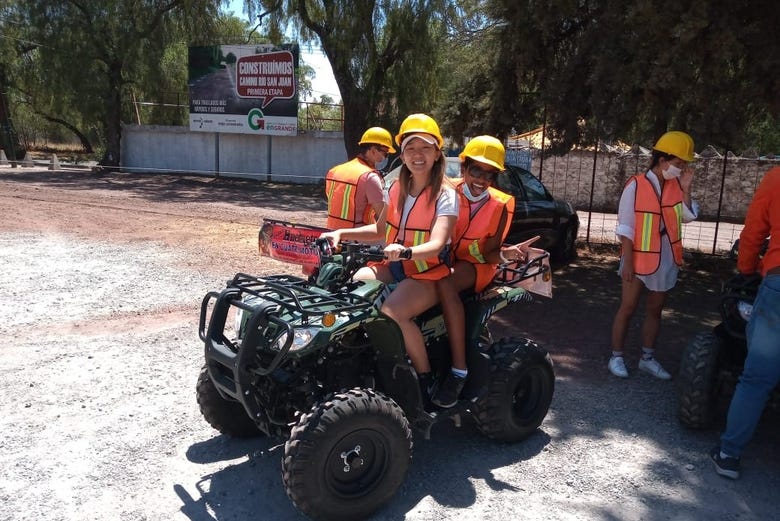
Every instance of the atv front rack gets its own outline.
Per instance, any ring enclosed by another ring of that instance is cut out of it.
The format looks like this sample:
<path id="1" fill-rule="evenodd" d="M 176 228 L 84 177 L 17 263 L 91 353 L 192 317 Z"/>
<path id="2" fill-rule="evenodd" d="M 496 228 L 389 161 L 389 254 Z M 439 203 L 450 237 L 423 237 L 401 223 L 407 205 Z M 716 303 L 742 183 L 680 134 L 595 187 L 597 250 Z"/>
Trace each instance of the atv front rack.
<path id="1" fill-rule="evenodd" d="M 307 324 L 311 316 L 321 316 L 327 313 L 338 313 L 364 309 L 372 306 L 372 301 L 361 296 L 346 292 L 336 293 L 328 292 L 314 286 L 305 280 L 298 277 L 287 275 L 276 275 L 264 277 L 257 277 L 242 273 L 238 273 L 227 285 L 228 288 L 237 288 L 244 294 L 252 295 L 277 305 L 292 314 L 300 316 L 303 324 Z"/>
<path id="2" fill-rule="evenodd" d="M 259 277 L 238 273 L 221 292 L 209 292 L 202 301 L 199 322 L 199 337 L 205 342 L 208 355 L 235 373 L 240 372 L 251 365 L 257 374 L 266 375 L 274 371 L 287 356 L 293 341 L 293 325 L 283 315 L 300 322 L 301 326 L 307 324 L 315 317 L 320 317 L 328 313 L 334 314 L 366 310 L 373 305 L 372 301 L 360 296 L 346 293 L 332 294 L 312 286 L 303 279 L 287 275 Z M 224 331 L 230 306 L 238 307 L 248 314 L 243 336 L 240 340 L 240 345 L 225 336 Z M 286 330 L 286 340 L 270 361 L 258 366 L 256 356 L 262 346 L 266 346 Z M 273 338 L 265 338 L 263 332 L 270 324 L 276 333 Z M 208 308 L 213 299 L 214 303 L 207 329 Z M 247 301 L 246 296 L 257 297 L 251 301 Z"/>

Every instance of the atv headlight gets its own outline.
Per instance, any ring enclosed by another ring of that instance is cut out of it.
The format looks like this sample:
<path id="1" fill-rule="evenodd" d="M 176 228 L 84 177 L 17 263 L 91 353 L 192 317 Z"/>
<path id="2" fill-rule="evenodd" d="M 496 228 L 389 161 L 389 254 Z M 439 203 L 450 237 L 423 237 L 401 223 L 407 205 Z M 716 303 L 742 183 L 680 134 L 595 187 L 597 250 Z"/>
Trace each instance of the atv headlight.
<path id="1" fill-rule="evenodd" d="M 296 351 L 305 348 L 314 338 L 320 329 L 319 327 L 306 327 L 302 328 L 293 328 L 293 339 L 290 347 L 290 351 Z M 277 350 L 281 350 L 284 345 L 287 341 L 288 335 L 285 331 L 276 341 L 273 346 L 273 349 Z"/>
<path id="2" fill-rule="evenodd" d="M 748 322 L 750 318 L 752 312 L 753 306 L 752 304 L 745 301 L 738 301 L 737 306 L 738 311 L 740 315 L 745 322 Z"/>

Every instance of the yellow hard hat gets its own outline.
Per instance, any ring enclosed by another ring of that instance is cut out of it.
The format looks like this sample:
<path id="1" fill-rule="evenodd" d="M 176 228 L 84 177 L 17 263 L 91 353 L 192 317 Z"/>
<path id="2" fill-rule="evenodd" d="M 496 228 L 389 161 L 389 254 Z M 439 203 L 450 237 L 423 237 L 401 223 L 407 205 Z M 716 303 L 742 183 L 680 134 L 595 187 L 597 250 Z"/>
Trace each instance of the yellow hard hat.
<path id="1" fill-rule="evenodd" d="M 685 161 L 689 162 L 694 160 L 694 142 L 689 134 L 679 131 L 669 131 L 662 135 L 658 140 L 653 148 L 658 151 L 675 156 Z"/>
<path id="2" fill-rule="evenodd" d="M 392 137 L 389 131 L 381 127 L 371 127 L 364 132 L 358 144 L 360 145 L 369 144 L 375 144 L 384 146 L 388 148 L 389 153 L 395 153 L 396 151 L 393 146 Z"/>
<path id="3" fill-rule="evenodd" d="M 486 135 L 482 135 L 471 139 L 465 146 L 463 150 L 458 157 L 462 162 L 467 157 L 479 162 L 490 165 L 501 171 L 505 170 L 504 162 L 505 158 L 505 149 L 501 141 L 494 137 Z"/>
<path id="4" fill-rule="evenodd" d="M 417 113 L 408 116 L 401 124 L 399 132 L 395 137 L 395 141 L 397 145 L 401 146 L 404 135 L 412 133 L 425 133 L 434 137 L 440 150 L 443 146 L 444 141 L 441 135 L 438 125 L 434 119 L 425 114 Z"/>

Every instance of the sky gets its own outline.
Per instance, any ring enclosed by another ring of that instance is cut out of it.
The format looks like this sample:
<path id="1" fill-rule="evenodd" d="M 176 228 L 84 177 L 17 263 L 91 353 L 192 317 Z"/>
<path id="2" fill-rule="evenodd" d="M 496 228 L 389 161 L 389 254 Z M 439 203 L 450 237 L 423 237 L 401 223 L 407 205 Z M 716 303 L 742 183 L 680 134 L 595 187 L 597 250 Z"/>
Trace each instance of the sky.
<path id="1" fill-rule="evenodd" d="M 310 50 L 306 46 L 302 45 L 300 49 L 300 58 L 303 63 L 312 67 L 315 72 L 315 76 L 312 80 L 313 99 L 319 99 L 322 95 L 326 94 L 336 101 L 341 99 L 338 87 L 332 72 L 332 69 L 326 57 L 320 48 L 313 48 Z M 243 0 L 231 0 L 229 6 L 222 9 L 226 12 L 232 11 L 234 15 L 240 18 L 246 19 L 246 15 L 243 12 Z"/>

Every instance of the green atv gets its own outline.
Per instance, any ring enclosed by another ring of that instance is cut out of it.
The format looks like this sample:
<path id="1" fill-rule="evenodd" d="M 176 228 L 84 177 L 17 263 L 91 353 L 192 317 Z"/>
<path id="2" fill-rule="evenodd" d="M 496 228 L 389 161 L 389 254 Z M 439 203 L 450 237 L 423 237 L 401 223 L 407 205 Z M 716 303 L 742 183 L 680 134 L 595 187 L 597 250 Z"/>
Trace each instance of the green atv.
<path id="1" fill-rule="evenodd" d="M 493 343 L 487 324 L 493 314 L 511 304 L 532 300 L 531 293 L 515 284 L 551 276 L 546 252 L 524 265 L 501 265 L 493 285 L 484 293 L 465 295 L 469 377 L 458 404 L 448 409 L 425 410 L 416 374 L 406 355 L 401 332 L 396 323 L 378 310 L 390 289 L 378 281 L 352 281 L 353 274 L 368 262 L 384 259 L 380 247 L 346 242 L 337 252 L 326 239 L 314 243 L 320 261 L 317 271 L 307 279 L 289 275 L 258 277 L 238 273 L 221 292 L 209 292 L 202 301 L 198 332 L 205 345 L 205 362 L 197 383 L 197 400 L 205 420 L 222 434 L 235 437 L 272 436 L 286 439 L 281 472 L 287 493 L 298 509 L 314 519 L 363 519 L 390 500 L 404 480 L 412 455 L 412 429 L 428 438 L 433 424 L 449 419 L 459 422 L 462 415 L 472 415 L 482 433 L 493 439 L 506 442 L 522 441 L 537 429 L 548 412 L 554 389 L 553 365 L 549 354 L 530 339 L 507 338 Z M 437 306 L 418 318 L 434 373 L 444 377 L 450 369 L 450 351 L 443 318 Z"/>

